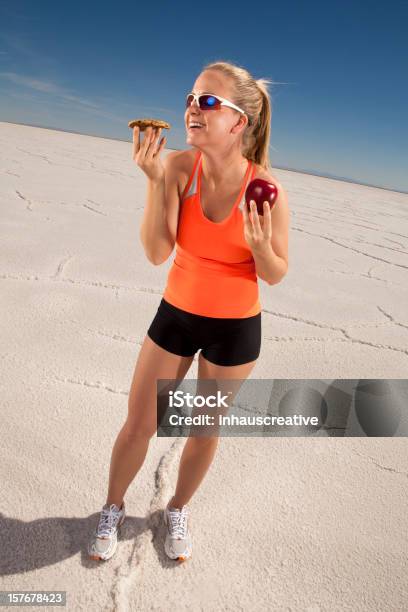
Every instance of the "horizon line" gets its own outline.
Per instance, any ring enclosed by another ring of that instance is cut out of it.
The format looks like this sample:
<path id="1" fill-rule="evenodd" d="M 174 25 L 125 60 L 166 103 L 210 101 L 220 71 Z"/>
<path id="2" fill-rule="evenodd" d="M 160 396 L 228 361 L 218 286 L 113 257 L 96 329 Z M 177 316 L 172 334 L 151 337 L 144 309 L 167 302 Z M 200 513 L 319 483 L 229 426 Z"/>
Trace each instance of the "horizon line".
<path id="1" fill-rule="evenodd" d="M 282 166 L 273 166 L 274 168 L 323 178 L 365 186 L 408 195 L 408 191 L 399 190 L 399 189 L 370 184 L 354 180 L 347 177 L 342 177 L 334 175 L 320 173 L 315 170 L 298 169 Z M 116 141 L 132 143 L 132 140 L 129 140 L 121 138 L 115 138 L 107 136 L 103 136 L 96 134 L 92 134 L 79 132 L 62 128 L 44 126 L 39 124 L 19 123 L 3 120 L 0 119 L 0 122 L 12 125 L 19 125 L 36 128 L 75 134 L 111 140 Z M 184 149 L 174 149 L 166 146 L 166 150 L 175 151 L 180 151 Z"/>

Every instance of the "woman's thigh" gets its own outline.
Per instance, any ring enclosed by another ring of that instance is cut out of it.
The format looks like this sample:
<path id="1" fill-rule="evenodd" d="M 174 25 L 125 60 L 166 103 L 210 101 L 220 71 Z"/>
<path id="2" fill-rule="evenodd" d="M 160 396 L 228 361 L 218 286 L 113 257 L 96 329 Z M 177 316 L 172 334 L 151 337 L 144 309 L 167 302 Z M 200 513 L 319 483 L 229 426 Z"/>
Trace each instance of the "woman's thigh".
<path id="1" fill-rule="evenodd" d="M 193 426 L 190 431 L 190 437 L 195 438 L 200 442 L 204 444 L 211 439 L 218 438 L 219 433 L 218 420 L 219 415 L 223 416 L 227 415 L 234 399 L 246 378 L 250 375 L 256 364 L 256 359 L 250 362 L 234 366 L 221 366 L 208 361 L 200 351 L 198 359 L 198 366 L 197 395 L 201 395 L 205 397 L 216 395 L 218 391 L 226 398 L 225 401 L 228 407 L 206 408 L 193 408 L 191 415 L 193 417 L 204 414 L 214 417 L 213 423 L 208 426 L 201 425 L 196 427 Z"/>
<path id="2" fill-rule="evenodd" d="M 150 337 L 146 335 L 136 362 L 128 400 L 128 407 L 127 428 L 130 435 L 143 436 L 153 436 L 157 428 L 157 379 L 183 379 L 188 371 L 194 358 L 194 355 L 186 357 L 171 353 L 156 344 Z M 173 387 L 180 382 L 174 383 Z"/>
<path id="3" fill-rule="evenodd" d="M 220 366 L 210 362 L 203 355 L 200 351 L 198 361 L 198 375 L 197 388 L 201 394 L 213 394 L 218 389 L 222 395 L 228 395 L 228 403 L 231 403 L 234 398 L 237 394 L 245 379 L 249 376 L 256 364 L 257 360 L 235 366 Z"/>

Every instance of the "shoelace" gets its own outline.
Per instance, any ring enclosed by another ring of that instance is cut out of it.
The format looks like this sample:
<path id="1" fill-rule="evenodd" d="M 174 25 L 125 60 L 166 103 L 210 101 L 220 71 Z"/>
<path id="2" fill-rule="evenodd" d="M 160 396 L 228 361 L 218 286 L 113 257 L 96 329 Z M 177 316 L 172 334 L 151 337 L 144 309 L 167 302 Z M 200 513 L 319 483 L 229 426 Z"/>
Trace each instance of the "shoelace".
<path id="1" fill-rule="evenodd" d="M 108 508 L 103 508 L 101 514 L 98 527 L 98 537 L 106 536 L 110 536 L 113 532 L 120 516 L 120 512 L 114 509 L 117 507 L 113 504 Z"/>
<path id="2" fill-rule="evenodd" d="M 181 511 L 177 510 L 169 510 L 170 526 L 171 535 L 176 538 L 183 539 L 186 537 L 187 525 L 188 510 L 184 507 Z"/>

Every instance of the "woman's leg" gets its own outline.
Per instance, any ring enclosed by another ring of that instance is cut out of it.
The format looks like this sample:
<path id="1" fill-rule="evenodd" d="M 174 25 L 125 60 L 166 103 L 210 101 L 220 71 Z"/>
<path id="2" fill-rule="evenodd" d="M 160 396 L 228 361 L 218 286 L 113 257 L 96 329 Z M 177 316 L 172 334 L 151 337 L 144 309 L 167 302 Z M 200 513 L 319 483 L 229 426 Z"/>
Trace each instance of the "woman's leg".
<path id="1" fill-rule="evenodd" d="M 169 352 L 157 345 L 150 337 L 146 335 L 136 363 L 128 401 L 128 416 L 117 437 L 113 447 L 109 475 L 109 485 L 106 504 L 113 503 L 120 507 L 127 489 L 143 464 L 151 438 L 157 430 L 157 391 L 156 380 L 161 379 L 183 379 L 192 363 L 194 356 L 184 357 Z"/>
<path id="2" fill-rule="evenodd" d="M 218 436 L 200 437 L 188 437 L 181 456 L 176 490 L 173 498 L 169 501 L 168 506 L 181 509 L 183 505 L 187 504 L 197 490 L 214 458 L 219 438 Z M 241 380 L 246 379 L 256 364 L 256 360 L 242 365 L 234 366 L 220 366 L 212 363 L 203 357 L 200 351 L 198 366 L 198 379 Z M 234 397 L 242 383 L 233 383 L 228 387 L 235 390 L 231 392 L 230 401 Z"/>

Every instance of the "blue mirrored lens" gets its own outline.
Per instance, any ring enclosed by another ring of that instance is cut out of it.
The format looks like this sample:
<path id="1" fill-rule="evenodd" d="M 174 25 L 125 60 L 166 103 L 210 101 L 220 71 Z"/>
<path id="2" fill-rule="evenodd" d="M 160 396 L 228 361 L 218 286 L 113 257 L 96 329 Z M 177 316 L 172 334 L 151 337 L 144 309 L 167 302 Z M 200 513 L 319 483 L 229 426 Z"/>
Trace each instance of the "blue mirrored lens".
<path id="1" fill-rule="evenodd" d="M 204 94 L 199 96 L 199 105 L 201 109 L 220 108 L 220 101 L 216 97 L 209 95 Z M 186 107 L 188 107 L 193 103 L 194 97 L 192 94 L 189 94 L 186 99 Z"/>
<path id="2" fill-rule="evenodd" d="M 212 96 L 208 96 L 206 100 L 206 104 L 209 106 L 214 106 L 217 102 L 217 100 Z"/>

